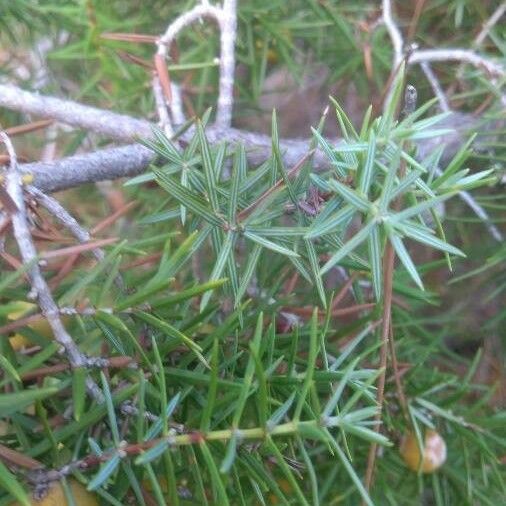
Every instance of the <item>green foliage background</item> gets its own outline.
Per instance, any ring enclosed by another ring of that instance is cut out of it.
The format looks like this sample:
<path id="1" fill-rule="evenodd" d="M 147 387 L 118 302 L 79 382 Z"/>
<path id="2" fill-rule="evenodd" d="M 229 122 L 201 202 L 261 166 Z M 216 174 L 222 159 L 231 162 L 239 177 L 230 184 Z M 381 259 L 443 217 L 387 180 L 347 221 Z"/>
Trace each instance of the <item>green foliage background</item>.
<path id="1" fill-rule="evenodd" d="M 122 237 L 100 265 L 78 267 L 53 293 L 61 306 L 73 306 L 83 301 L 97 312 L 71 318 L 67 326 L 83 351 L 92 355 L 133 356 L 138 367 L 92 371 L 107 399 L 102 406 L 87 399 L 75 373 L 65 371 L 45 376 L 38 384 L 20 379 L 32 370 L 62 362 L 55 344 L 28 327 L 19 331 L 41 347 L 32 355 L 15 352 L 2 335 L 0 413 L 6 424 L 0 443 L 39 460 L 49 469 L 58 469 L 74 460 L 96 456 L 102 465 L 72 473 L 98 494 L 103 504 L 262 504 L 435 504 L 499 504 L 504 493 L 505 411 L 495 396 L 502 378 L 492 385 L 475 381 L 489 338 L 500 336 L 506 313 L 500 302 L 506 285 L 505 249 L 487 236 L 485 227 L 454 197 L 458 190 L 480 188 L 473 193 L 500 226 L 504 219 L 505 199 L 499 183 L 504 157 L 501 129 L 493 140 L 478 131 L 479 152 L 465 145 L 439 178 L 431 174 L 441 152 L 416 161 L 415 140 L 441 134 L 430 89 L 417 69 L 409 69 L 408 81 L 417 85 L 422 110 L 398 122 L 403 80 L 382 118 L 369 118 L 354 126 L 337 103 L 332 114 L 313 126 L 313 146 L 324 148 L 332 168 L 324 174 L 312 175 L 310 158 L 292 178 L 277 145 L 278 117 L 272 116 L 273 155 L 261 167 L 250 167 L 241 147 L 209 146 L 205 138 L 206 110 L 215 103 L 217 38 L 214 27 L 204 22 L 179 37 L 179 61 L 170 67 L 173 80 L 188 79 L 190 102 L 201 119 L 194 140 L 181 152 L 159 132 L 149 145 L 159 154 L 159 164 L 148 174 L 125 183 L 123 192 L 139 203 L 126 223 L 106 233 Z M 37 85 L 34 73 L 18 72 L 41 39 L 60 40 L 47 55 L 48 74 L 41 91 L 154 120 L 149 73 L 121 57 L 122 50 L 150 60 L 154 47 L 101 39 L 102 32 L 162 33 L 170 19 L 187 9 L 191 2 L 18 1 L 0 4 L 1 73 L 29 89 Z M 328 83 L 353 81 L 360 102 L 377 101 L 391 71 L 391 48 L 383 27 L 368 36 L 359 23 L 372 22 L 379 12 L 374 2 L 240 1 L 236 117 L 255 112 L 267 73 L 283 65 L 300 80 L 308 57 L 329 67 Z M 382 305 L 382 254 L 387 238 L 393 241 L 399 261 L 394 274 L 394 294 L 405 302 L 393 308 L 393 331 L 408 407 L 406 420 L 389 371 L 381 434 L 373 431 L 379 342 L 377 323 Z M 496 6 L 494 2 L 427 1 L 415 37 L 423 45 L 469 46 L 471 36 Z M 426 427 L 436 428 L 446 441 L 449 458 L 441 470 L 428 476 L 407 470 L 398 451 L 401 436 L 414 429 L 419 440 Z M 347 305 L 374 303 L 374 307 L 345 319 L 332 315 L 331 299 L 340 286 L 324 272 L 328 259 L 356 276 Z M 110 210 L 95 188 L 74 189 L 64 200 L 83 223 L 91 225 Z M 492 85 L 479 71 L 465 68 L 465 85 L 453 97 L 455 105 L 471 112 L 487 98 Z M 26 300 L 27 286 L 20 274 L 2 271 L 0 320 L 5 323 L 15 301 Z M 0 505 L 9 504 L 17 482 L 27 485 L 23 470 L 0 467 Z M 370 499 L 362 485 L 369 444 L 382 444 Z M 316 219 L 296 208 L 312 186 L 327 196 Z M 61 154 L 72 154 L 85 140 L 84 132 L 61 132 L 58 139 Z M 337 150 L 328 146 L 322 131 L 324 121 L 338 124 L 346 143 Z M 499 24 L 488 40 L 487 53 L 504 58 L 504 26 Z M 443 225 L 421 215 L 448 199 Z M 310 309 L 294 326 L 286 325 L 284 313 L 303 306 Z M 30 142 L 17 141 L 19 151 L 34 157 L 42 137 Z M 363 49 L 366 41 L 372 50 L 373 75 L 366 77 Z M 455 68 L 436 67 L 444 85 L 452 85 Z M 158 263 L 126 268 L 132 262 L 161 252 Z M 2 126 L 23 121 L 19 115 L 1 111 Z M 244 212 L 279 180 L 279 191 Z M 146 451 L 124 455 L 124 444 L 143 444 Z M 400 17 L 407 25 L 413 11 L 399 3 Z M 425 245 L 443 251 L 424 263 Z M 485 117 L 500 118 L 500 108 L 493 103 Z M 121 272 L 128 291 L 118 289 L 113 280 Z M 402 194 L 404 207 L 397 214 L 391 203 Z M 301 278 L 291 290 L 284 289 L 295 272 Z M 484 300 L 493 308 L 485 318 L 479 314 Z M 54 421 L 57 414 L 69 415 L 64 423 Z M 125 400 L 135 413 L 126 416 Z M 395 178 L 403 163 L 407 173 Z M 287 217 L 286 206 L 296 207 Z"/>

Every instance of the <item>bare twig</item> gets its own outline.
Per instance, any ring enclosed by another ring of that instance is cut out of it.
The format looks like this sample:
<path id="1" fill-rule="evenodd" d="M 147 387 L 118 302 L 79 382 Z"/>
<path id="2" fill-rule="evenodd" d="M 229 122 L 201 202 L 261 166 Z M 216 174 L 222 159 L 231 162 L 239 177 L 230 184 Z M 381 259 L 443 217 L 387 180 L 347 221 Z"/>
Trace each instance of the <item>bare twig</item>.
<path id="1" fill-rule="evenodd" d="M 505 76 L 506 74 L 504 67 L 490 59 L 480 55 L 472 50 L 457 48 L 449 48 L 447 49 L 421 49 L 413 51 L 409 59 L 409 63 L 412 64 L 424 62 L 436 62 L 455 61 L 468 63 L 476 67 L 484 69 L 490 75 L 498 77 Z"/>
<path id="2" fill-rule="evenodd" d="M 31 195 L 79 241 L 81 243 L 88 243 L 91 239 L 91 234 L 77 222 L 77 221 L 57 200 L 52 197 L 47 195 L 32 185 L 26 187 L 27 192 Z M 101 248 L 95 247 L 92 252 L 97 261 L 100 262 L 104 260 L 105 254 Z M 114 280 L 116 287 L 120 290 L 125 290 L 125 284 L 121 275 L 119 273 Z"/>
<path id="3" fill-rule="evenodd" d="M 393 18 L 391 0 L 383 0 L 382 4 L 383 14 L 383 22 L 388 32 L 394 51 L 393 68 L 397 68 L 400 64 L 403 58 L 403 49 L 404 43 L 402 35 L 398 27 Z"/>
<path id="4" fill-rule="evenodd" d="M 84 105 L 74 102 L 28 92 L 14 86 L 0 84 L 0 106 L 44 118 L 53 119 L 72 126 L 95 132 L 115 140 L 130 142 L 136 139 L 151 136 L 152 124 L 147 121 L 135 119 L 127 116 Z"/>
<path id="5" fill-rule="evenodd" d="M 421 49 L 413 48 L 408 57 L 408 64 L 427 62 L 458 61 L 471 64 L 476 67 L 481 68 L 491 75 L 498 77 L 506 75 L 506 71 L 503 66 L 486 57 L 480 55 L 473 50 L 458 48 L 434 49 Z M 402 62 L 404 46 L 404 39 L 393 17 L 391 0 L 383 0 L 382 4 L 383 12 L 383 22 L 388 32 L 394 51 L 393 68 L 395 68 Z"/>
<path id="6" fill-rule="evenodd" d="M 205 17 L 209 17 L 215 19 L 218 24 L 221 16 L 221 9 L 207 3 L 202 2 L 191 9 L 185 12 L 174 20 L 168 27 L 163 36 L 159 38 L 157 43 L 158 47 L 157 53 L 161 56 L 165 58 L 170 47 L 175 38 L 184 28 Z"/>
<path id="7" fill-rule="evenodd" d="M 233 101 L 233 93 L 235 62 L 235 44 L 237 27 L 236 12 L 236 0 L 224 0 L 223 7 L 220 8 L 212 5 L 207 2 L 203 2 L 182 14 L 171 23 L 164 34 L 158 41 L 158 48 L 157 55 L 165 59 L 172 42 L 181 30 L 204 17 L 209 17 L 215 19 L 220 29 L 220 68 L 219 93 L 217 107 L 216 125 L 228 128 L 231 124 Z"/>
<path id="8" fill-rule="evenodd" d="M 376 424 L 373 430 L 380 433 L 385 391 L 387 361 L 388 351 L 390 343 L 390 339 L 393 339 L 392 321 L 393 282 L 395 259 L 395 251 L 391 240 L 387 239 L 384 251 L 383 260 L 383 276 L 381 334 L 380 361 L 379 367 L 380 373 L 378 380 L 376 400 L 378 407 L 375 417 Z M 378 445 L 376 442 L 372 442 L 369 449 L 365 478 L 365 487 L 368 492 L 370 490 L 374 475 L 376 456 Z M 409 115 L 416 107 L 417 92 L 415 87 L 411 85 L 407 85 L 405 90 L 404 101 L 404 110 L 403 114 Z M 404 177 L 406 170 L 406 161 L 402 158 L 399 168 L 399 177 Z M 398 197 L 394 202 L 394 208 L 398 210 L 402 204 L 402 197 Z"/>
<path id="9" fill-rule="evenodd" d="M 183 104 L 180 86 L 173 82 L 171 83 L 172 95 L 172 100 L 170 106 L 170 110 L 175 124 L 180 125 L 184 124 L 186 122 L 186 118 L 183 109 Z"/>
<path id="10" fill-rule="evenodd" d="M 458 61 L 471 64 L 479 68 L 485 69 L 493 78 L 492 83 L 498 87 L 497 77 L 504 77 L 506 73 L 504 67 L 480 55 L 474 51 L 456 48 L 458 49 L 442 49 L 424 50 L 414 49 L 408 56 L 407 60 L 409 64 L 419 63 L 428 79 L 440 104 L 443 111 L 450 110 L 446 97 L 436 77 L 431 70 L 428 62 L 435 61 Z M 383 0 L 383 21 L 386 26 L 394 48 L 394 58 L 393 67 L 397 68 L 402 58 L 402 50 L 404 43 L 402 35 L 392 15 L 391 0 Z M 471 208 L 480 219 L 484 220 L 486 226 L 492 236 L 499 241 L 503 241 L 501 232 L 491 223 L 487 213 L 468 192 L 459 192 L 459 197 Z M 506 9 L 506 2 L 503 2 L 494 13 L 478 35 L 472 46 L 476 48 L 481 43 L 494 25 L 500 18 Z M 501 102 L 506 105 L 506 97 L 501 94 Z M 456 74 L 463 73 L 461 65 Z"/>
<path id="11" fill-rule="evenodd" d="M 506 11 L 506 1 L 503 1 L 497 8 L 484 25 L 476 37 L 473 42 L 473 47 L 477 48 L 481 45 L 492 29 L 502 17 Z"/>
<path id="12" fill-rule="evenodd" d="M 29 185 L 25 190 L 31 195 L 55 218 L 81 243 L 86 243 L 91 240 L 91 236 L 89 232 L 81 226 L 73 216 L 55 199 L 45 194 L 37 188 Z M 94 256 L 99 261 L 103 261 L 105 254 L 100 248 L 94 248 L 92 251 Z"/>
<path id="13" fill-rule="evenodd" d="M 20 165 L 19 170 L 24 173 L 33 175 L 33 186 L 45 193 L 55 192 L 79 186 L 83 184 L 135 176 L 144 172 L 155 159 L 155 153 L 141 145 L 137 144 L 114 148 L 109 148 L 86 154 L 76 155 L 51 162 L 38 162 Z"/>
<path id="14" fill-rule="evenodd" d="M 221 47 L 220 62 L 220 80 L 219 84 L 220 90 L 218 100 L 216 123 L 222 126 L 230 126 L 232 117 L 234 76 L 235 66 L 235 45 L 237 28 L 236 7 L 237 0 L 224 0 L 220 25 L 221 29 L 220 40 Z"/>
<path id="15" fill-rule="evenodd" d="M 495 25 L 502 17 L 506 11 L 506 1 L 503 1 L 497 8 L 484 25 L 472 43 L 472 47 L 475 51 L 480 47 Z M 457 70 L 456 75 L 455 82 L 457 82 L 463 77 L 465 65 L 464 64 L 460 64 Z M 501 93 L 500 98 L 501 102 L 506 108 L 506 95 Z M 493 85 L 499 88 L 500 86 L 497 79 L 493 78 L 491 81 Z M 451 89 L 454 89 L 454 84 L 452 84 Z"/>
<path id="16" fill-rule="evenodd" d="M 154 75 L 152 82 L 153 93 L 158 116 L 159 120 L 159 127 L 163 130 L 167 137 L 172 137 L 173 133 L 172 123 L 169 116 L 167 108 L 166 100 L 162 89 L 158 75 Z"/>
<path id="17" fill-rule="evenodd" d="M 437 78 L 428 62 L 424 61 L 420 65 L 423 71 L 433 90 L 434 94 L 437 98 L 439 103 L 440 109 L 444 112 L 448 112 L 450 109 L 446 96 Z"/>
<path id="18" fill-rule="evenodd" d="M 11 215 L 14 235 L 24 264 L 32 264 L 28 272 L 31 285 L 31 295 L 36 299 L 41 311 L 50 325 L 56 341 L 62 346 L 68 360 L 73 368 L 93 366 L 98 359 L 89 359 L 83 355 L 61 322 L 60 313 L 37 263 L 37 252 L 33 243 L 28 223 L 21 182 L 21 175 L 17 166 L 16 154 L 9 138 L 4 132 L 0 132 L 0 138 L 6 147 L 10 158 L 10 167 L 6 175 L 6 187 L 7 191 L 17 206 L 17 211 Z M 86 383 L 90 395 L 98 402 L 103 402 L 103 396 L 99 388 L 89 376 Z"/>

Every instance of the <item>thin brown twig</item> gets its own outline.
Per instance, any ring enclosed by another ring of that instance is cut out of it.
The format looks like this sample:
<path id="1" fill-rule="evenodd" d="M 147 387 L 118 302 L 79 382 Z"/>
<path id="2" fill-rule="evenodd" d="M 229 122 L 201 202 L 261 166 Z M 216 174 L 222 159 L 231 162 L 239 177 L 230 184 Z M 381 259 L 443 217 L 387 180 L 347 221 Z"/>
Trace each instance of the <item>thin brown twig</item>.
<path id="1" fill-rule="evenodd" d="M 32 236 L 34 239 L 51 242 L 57 242 L 66 244 L 70 244 L 74 242 L 73 238 L 63 236 L 57 231 L 51 230 L 52 233 L 48 233 L 41 230 L 33 229 L 32 232 Z"/>
<path id="2" fill-rule="evenodd" d="M 165 59 L 160 54 L 155 54 L 154 59 L 154 66 L 163 92 L 166 100 L 169 105 L 172 101 L 171 82 L 169 72 Z"/>
<path id="3" fill-rule="evenodd" d="M 300 276 L 298 272 L 299 271 L 295 271 L 291 277 L 286 283 L 283 291 L 285 295 L 289 295 L 293 292 L 298 281 Z"/>
<path id="4" fill-rule="evenodd" d="M 380 362 L 379 367 L 381 372 L 378 379 L 377 392 L 377 400 L 378 410 L 375 416 L 376 423 L 373 430 L 379 433 L 381 429 L 381 424 L 385 394 L 385 390 L 388 350 L 390 345 L 391 337 L 393 338 L 392 321 L 393 282 L 395 259 L 395 252 L 391 241 L 387 240 L 384 253 L 383 262 L 383 301 L 381 335 Z M 369 449 L 365 479 L 365 488 L 369 492 L 373 481 L 378 443 L 372 442 Z M 407 84 L 405 91 L 404 100 L 404 109 L 402 114 L 408 115 L 414 111 L 416 107 L 417 90 L 412 86 Z M 406 161 L 401 159 L 399 167 L 399 177 L 404 177 L 406 170 Z M 399 210 L 402 204 L 402 197 L 398 197 L 393 204 L 393 208 Z"/>
<path id="5" fill-rule="evenodd" d="M 267 190 L 261 195 L 251 204 L 240 212 L 237 216 L 237 220 L 238 222 L 242 221 L 250 215 L 259 205 L 276 191 L 284 186 L 285 182 L 283 178 L 281 178 L 271 187 Z M 312 155 L 314 152 L 314 150 L 310 150 L 294 165 L 287 174 L 287 177 L 290 178 L 296 175 L 296 174 L 304 164 Z"/>
<path id="6" fill-rule="evenodd" d="M 10 216 L 4 214 L 6 213 L 4 213 L 0 211 L 0 238 L 9 227 L 11 223 L 11 221 Z M 0 250 L 1 248 L 1 242 L 0 244 Z"/>
<path id="7" fill-rule="evenodd" d="M 162 257 L 162 252 L 157 252 L 159 253 L 154 253 L 149 255 L 143 256 L 137 259 L 125 264 L 120 266 L 120 271 L 127 271 L 133 268 L 156 262 Z"/>
<path id="8" fill-rule="evenodd" d="M 119 57 L 125 62 L 134 64 L 143 68 L 149 71 L 154 71 L 154 66 L 152 62 L 144 59 L 125 51 L 117 50 L 116 52 Z"/>
<path id="9" fill-rule="evenodd" d="M 378 423 L 374 427 L 376 431 L 380 430 L 379 424 L 382 418 L 382 412 L 384 396 L 388 349 L 390 324 L 392 303 L 392 297 L 394 262 L 395 256 L 392 244 L 388 241 L 385 249 L 383 267 L 384 274 L 383 293 L 383 309 L 382 314 L 380 360 L 379 367 L 381 372 L 378 380 L 377 391 L 377 400 L 378 410 L 374 420 Z M 375 465 L 378 444 L 374 442 L 370 444 L 365 477 L 365 487 L 368 492 L 371 487 Z"/>
<path id="10" fill-rule="evenodd" d="M 43 313 L 38 313 L 16 319 L 15 321 L 6 324 L 0 327 L 0 334 L 8 334 L 20 328 L 22 328 L 28 325 L 44 319 Z"/>
<path id="11" fill-rule="evenodd" d="M 402 384 L 401 377 L 398 364 L 395 344 L 394 335 L 392 322 L 390 322 L 390 338 L 389 342 L 390 348 L 390 355 L 392 366 L 394 379 L 396 387 L 398 399 L 400 405 L 404 415 L 405 419 L 409 422 L 408 406 L 405 393 Z"/>
<path id="12" fill-rule="evenodd" d="M 332 309 L 330 314 L 334 317 L 346 316 L 347 315 L 374 308 L 376 304 L 374 303 L 363 303 L 339 309 Z M 283 307 L 281 311 L 294 314 L 298 316 L 311 316 L 314 309 L 311 307 L 293 307 Z M 318 318 L 326 318 L 327 312 L 323 310 L 318 310 Z"/>
<path id="13" fill-rule="evenodd" d="M 379 104 L 379 110 L 378 112 L 382 110 L 389 94 L 392 89 L 392 84 L 396 75 L 397 75 L 400 70 L 402 63 L 406 61 L 406 58 L 400 60 L 400 61 L 392 70 L 384 86 L 380 97 Z"/>
<path id="14" fill-rule="evenodd" d="M 41 129 L 45 128 L 52 124 L 53 124 L 54 120 L 50 119 L 48 120 L 42 120 L 33 122 L 26 124 L 16 126 L 5 129 L 5 133 L 10 137 L 23 134 L 32 132 Z"/>
<path id="15" fill-rule="evenodd" d="M 34 470 L 36 469 L 40 469 L 44 467 L 42 463 L 28 456 L 1 444 L 0 445 L 0 460 L 8 464 L 16 466 L 21 468 Z"/>
<path id="16" fill-rule="evenodd" d="M 100 37 L 106 40 L 120 41 L 124 42 L 143 43 L 155 44 L 160 37 L 147 34 L 121 33 L 109 33 L 105 32 L 100 35 Z"/>

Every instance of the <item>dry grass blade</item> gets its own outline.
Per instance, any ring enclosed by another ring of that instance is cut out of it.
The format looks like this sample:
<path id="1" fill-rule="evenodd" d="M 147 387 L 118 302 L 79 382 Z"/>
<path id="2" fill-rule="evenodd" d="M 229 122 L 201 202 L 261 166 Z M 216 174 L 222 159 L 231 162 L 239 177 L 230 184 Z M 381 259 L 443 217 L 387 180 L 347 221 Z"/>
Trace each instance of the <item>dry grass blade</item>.
<path id="1" fill-rule="evenodd" d="M 21 379 L 24 381 L 30 381 L 59 373 L 70 369 L 70 365 L 67 363 L 60 363 L 51 366 L 43 367 L 27 372 L 21 375 Z M 115 356 L 107 359 L 108 364 L 107 368 L 122 368 L 130 366 L 136 362 L 131 356 Z"/>
<path id="2" fill-rule="evenodd" d="M 36 314 L 34 314 L 20 318 L 15 321 L 11 322 L 0 327 L 0 335 L 8 334 L 16 330 L 27 326 L 36 322 L 45 319 L 41 312 Z"/>
<path id="3" fill-rule="evenodd" d="M 97 224 L 94 228 L 90 230 L 90 234 L 95 235 L 97 234 L 115 222 L 119 218 L 124 215 L 139 203 L 133 201 L 124 205 L 116 211 L 111 215 Z"/>
<path id="4" fill-rule="evenodd" d="M 339 309 L 333 309 L 330 314 L 334 317 L 344 316 L 356 313 L 361 311 L 370 309 L 375 307 L 377 305 L 374 303 L 366 303 L 362 304 L 359 304 Z M 296 314 L 294 315 L 307 317 L 311 316 L 313 311 L 313 307 L 283 307 L 280 311 Z M 326 318 L 326 312 L 321 309 L 318 313 L 318 318 Z"/>
<path id="5" fill-rule="evenodd" d="M 144 265 L 158 262 L 162 256 L 161 252 L 144 256 L 138 259 L 120 266 L 120 271 L 127 271 L 132 268 L 142 266 Z"/>
<path id="6" fill-rule="evenodd" d="M 165 59 L 161 54 L 155 54 L 154 59 L 154 64 L 164 96 L 169 104 L 172 102 L 172 96 L 170 79 L 169 72 Z"/>
<path id="7" fill-rule="evenodd" d="M 33 132 L 47 127 L 52 124 L 55 120 L 50 119 L 48 120 L 42 120 L 33 122 L 26 124 L 16 126 L 5 129 L 5 133 L 10 137 L 27 133 Z"/>
<path id="8" fill-rule="evenodd" d="M 157 43 L 159 37 L 151 35 L 144 34 L 122 33 L 103 33 L 99 36 L 103 39 L 115 41 L 129 42 L 138 43 L 148 43 L 153 44 Z"/>
<path id="9" fill-rule="evenodd" d="M 350 288 L 355 280 L 357 279 L 358 275 L 357 273 L 353 273 L 344 284 L 334 298 L 331 305 L 332 309 L 336 309 L 339 304 L 345 297 Z"/>
<path id="10" fill-rule="evenodd" d="M 53 290 L 58 287 L 61 282 L 66 276 L 72 272 L 77 261 L 79 257 L 79 254 L 73 254 L 67 258 L 57 273 L 49 282 L 49 286 Z"/>
<path id="11" fill-rule="evenodd" d="M 0 460 L 1 460 L 11 465 L 27 469 L 33 470 L 40 469 L 44 467 L 42 463 L 17 451 L 11 449 L 1 444 L 0 445 Z"/>
<path id="12" fill-rule="evenodd" d="M 110 238 L 106 239 L 98 240 L 92 242 L 86 243 L 64 248 L 62 248 L 50 251 L 42 252 L 40 256 L 44 259 L 56 258 L 63 256 L 73 255 L 77 253 L 81 253 L 87 251 L 117 242 L 119 238 Z"/>
<path id="13" fill-rule="evenodd" d="M 22 262 L 17 259 L 17 258 L 5 251 L 0 251 L 0 257 L 9 265 L 15 270 L 21 269 L 23 265 Z M 25 273 L 24 278 L 27 279 L 27 275 Z"/>
<path id="14" fill-rule="evenodd" d="M 118 56 L 124 61 L 128 63 L 132 63 L 146 69 L 151 71 L 154 70 L 153 64 L 149 61 L 127 52 L 120 50 L 116 50 Z"/>

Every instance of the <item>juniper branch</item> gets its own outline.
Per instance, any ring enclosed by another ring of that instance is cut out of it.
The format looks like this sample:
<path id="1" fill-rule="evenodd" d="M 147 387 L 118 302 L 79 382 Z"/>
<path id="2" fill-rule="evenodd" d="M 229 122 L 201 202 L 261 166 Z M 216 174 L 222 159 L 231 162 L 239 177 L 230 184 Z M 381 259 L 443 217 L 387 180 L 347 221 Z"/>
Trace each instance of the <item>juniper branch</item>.
<path id="1" fill-rule="evenodd" d="M 87 183 L 135 176 L 146 170 L 155 157 L 149 149 L 137 144 L 113 148 L 108 148 L 87 154 L 82 154 L 47 163 L 41 162 L 19 165 L 20 171 L 34 174 L 34 186 L 45 192 L 53 192 L 81 185 Z M 135 143 L 140 138 L 151 138 L 154 124 L 147 121 L 66 100 L 32 93 L 10 85 L 0 85 L 0 106 L 41 117 L 55 119 L 62 123 L 94 132 L 116 141 Z M 272 140 L 269 136 L 232 128 L 224 128 L 211 124 L 206 130 L 206 135 L 211 145 L 225 140 L 232 146 L 241 142 L 247 148 L 248 160 L 251 165 L 259 165 L 271 155 Z M 449 144 L 444 157 L 449 158 L 455 153 L 467 131 L 471 130 L 479 124 L 478 119 L 458 113 L 454 114 L 439 124 L 443 127 L 454 128 L 455 134 L 446 135 L 444 141 Z M 280 139 L 280 147 L 285 165 L 294 165 L 308 150 L 311 139 Z M 328 158 L 318 149 L 313 156 L 313 166 L 316 171 L 328 168 Z M 419 153 L 423 159 L 433 148 L 433 141 L 421 140 L 418 144 Z M 193 132 L 187 132 L 180 137 L 186 141 L 191 138 Z M 336 146 L 342 141 L 338 137 L 329 141 Z"/>

